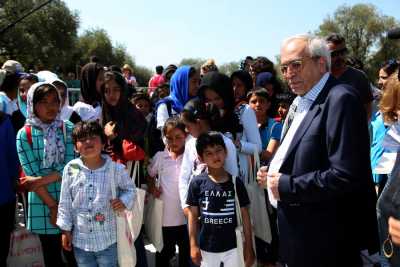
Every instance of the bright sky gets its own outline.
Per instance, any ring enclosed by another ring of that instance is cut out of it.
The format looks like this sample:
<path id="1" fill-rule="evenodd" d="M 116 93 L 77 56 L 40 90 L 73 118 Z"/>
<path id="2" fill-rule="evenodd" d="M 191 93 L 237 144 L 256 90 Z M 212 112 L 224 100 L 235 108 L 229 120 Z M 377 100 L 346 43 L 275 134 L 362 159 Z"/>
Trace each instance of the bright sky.
<path id="1" fill-rule="evenodd" d="M 332 15 L 338 6 L 343 4 L 352 5 L 358 3 L 370 3 L 376 5 L 382 14 L 392 16 L 400 21 L 399 6 L 399 0 L 372 0 L 368 1 L 354 0 L 330 0 L 326 1 L 306 0 L 195 0 L 98 0 L 94 1 L 70 0 L 65 0 L 70 9 L 78 11 L 81 21 L 79 33 L 87 29 L 99 27 L 105 29 L 113 41 L 124 44 L 130 54 L 134 57 L 137 64 L 146 66 L 152 69 L 159 64 L 166 66 L 171 63 L 179 63 L 182 58 L 215 58 L 217 65 L 232 61 L 237 61 L 248 55 L 254 56 L 266 56 L 274 61 L 279 52 L 280 43 L 285 38 L 298 33 L 312 32 L 317 29 L 327 15 Z"/>

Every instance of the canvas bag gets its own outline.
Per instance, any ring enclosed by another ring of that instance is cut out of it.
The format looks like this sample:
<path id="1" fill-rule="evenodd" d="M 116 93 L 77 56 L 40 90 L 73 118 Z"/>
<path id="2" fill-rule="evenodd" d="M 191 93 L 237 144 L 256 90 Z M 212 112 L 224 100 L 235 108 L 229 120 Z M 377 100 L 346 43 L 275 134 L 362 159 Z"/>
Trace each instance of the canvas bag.
<path id="1" fill-rule="evenodd" d="M 265 193 L 264 189 L 260 188 L 257 182 L 256 175 L 257 177 L 257 172 L 260 167 L 260 162 L 258 152 L 254 152 L 254 161 L 253 165 L 249 159 L 249 168 L 250 172 L 249 177 L 249 182 L 246 186 L 248 193 L 250 201 L 250 217 L 251 217 L 254 235 L 265 242 L 270 244 L 272 240 L 272 236 L 269 217 L 266 205 L 270 203 L 266 203 Z"/>
<path id="2" fill-rule="evenodd" d="M 41 243 L 39 238 L 37 234 L 32 233 L 25 228 L 22 224 L 17 224 L 15 230 L 11 233 L 10 244 L 9 252 L 7 260 L 7 266 L 10 267 L 24 266 L 29 267 L 45 267 Z M 24 207 L 26 207 L 26 201 L 24 195 L 23 197 Z M 24 212 L 25 224 L 26 222 L 26 216 Z M 16 213 L 17 215 L 17 208 Z"/>
<path id="3" fill-rule="evenodd" d="M 136 178 L 138 181 L 138 185 L 139 185 L 136 189 L 136 198 L 131 212 L 126 212 L 127 217 L 132 236 L 134 241 L 136 240 L 140 233 L 143 224 L 144 204 L 146 195 L 146 191 L 140 188 L 140 175 L 139 171 L 140 167 L 140 161 L 129 161 L 127 164 L 127 170 L 130 175 L 132 172 L 131 178 L 135 184 Z M 133 167 L 133 172 L 131 171 Z"/>
<path id="4" fill-rule="evenodd" d="M 164 205 L 162 200 L 153 196 L 154 195 L 149 195 L 147 204 L 146 205 L 145 219 L 146 233 L 148 237 L 150 244 L 151 242 L 159 253 L 163 248 L 163 238 L 162 234 L 163 218 L 163 205 Z M 159 188 L 159 179 L 155 185 Z"/>
<path id="5" fill-rule="evenodd" d="M 129 267 L 136 266 L 136 252 L 134 244 L 134 239 L 131 233 L 131 230 L 129 226 L 128 218 L 128 214 L 133 212 L 128 210 L 125 210 L 121 212 L 116 212 L 117 236 L 118 263 L 119 267 Z M 115 181 L 115 173 L 116 163 L 111 162 L 111 185 L 112 197 L 113 199 L 117 198 L 117 191 Z M 131 213 L 130 216 L 134 216 Z"/>

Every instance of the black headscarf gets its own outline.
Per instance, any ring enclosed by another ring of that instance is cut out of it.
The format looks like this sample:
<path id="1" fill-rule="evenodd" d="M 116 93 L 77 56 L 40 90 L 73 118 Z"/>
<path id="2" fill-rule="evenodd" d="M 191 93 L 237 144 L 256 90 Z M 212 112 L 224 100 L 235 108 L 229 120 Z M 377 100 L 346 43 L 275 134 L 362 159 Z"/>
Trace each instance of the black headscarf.
<path id="1" fill-rule="evenodd" d="M 124 78 L 120 73 L 116 72 L 105 72 L 105 79 L 114 79 L 121 89 L 121 93 L 118 104 L 115 106 L 108 105 L 105 99 L 104 94 L 105 84 L 102 88 L 102 126 L 106 125 L 110 121 L 116 122 L 116 131 L 118 138 L 122 140 L 125 139 L 136 143 L 142 145 L 143 143 L 146 126 L 147 123 L 143 115 L 129 102 L 128 97 L 128 88 Z"/>
<path id="2" fill-rule="evenodd" d="M 221 119 L 221 128 L 219 129 L 222 133 L 231 132 L 236 138 L 236 133 L 243 131 L 243 127 L 240 123 L 239 119 L 235 112 L 235 103 L 234 94 L 231 81 L 229 77 L 224 74 L 217 72 L 209 72 L 203 76 L 200 86 L 199 91 L 199 96 L 204 102 L 205 98 L 205 94 L 204 93 L 206 89 L 212 90 L 222 98 L 224 102 L 224 108 L 225 112 Z"/>
<path id="3" fill-rule="evenodd" d="M 97 105 L 95 104 L 101 102 L 101 95 L 97 92 L 96 88 L 96 84 L 97 78 L 99 74 L 103 69 L 103 66 L 97 63 L 88 63 L 82 68 L 81 73 L 81 94 L 84 102 L 91 105 Z"/>

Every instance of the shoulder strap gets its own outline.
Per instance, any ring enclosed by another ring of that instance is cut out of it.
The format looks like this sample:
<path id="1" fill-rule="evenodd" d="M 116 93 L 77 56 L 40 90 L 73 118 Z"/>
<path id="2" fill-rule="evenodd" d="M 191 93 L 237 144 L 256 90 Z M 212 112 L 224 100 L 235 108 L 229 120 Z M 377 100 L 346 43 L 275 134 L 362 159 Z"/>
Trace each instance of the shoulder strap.
<path id="1" fill-rule="evenodd" d="M 171 118 L 172 114 L 172 105 L 171 101 L 166 101 L 165 103 L 167 107 L 168 114 Z"/>
<path id="2" fill-rule="evenodd" d="M 30 146 L 32 146 L 33 143 L 32 138 L 32 129 L 31 125 L 26 125 L 24 126 L 27 138 L 27 140 Z"/>
<path id="3" fill-rule="evenodd" d="M 241 212 L 240 205 L 238 198 L 236 187 L 236 176 L 232 176 L 232 181 L 234 186 L 235 200 L 235 207 L 237 222 L 237 226 L 242 226 L 243 224 Z"/>
<path id="4" fill-rule="evenodd" d="M 110 179 L 111 181 L 111 187 L 112 197 L 114 200 L 117 196 L 116 189 L 115 174 L 116 164 L 115 162 L 111 162 L 110 164 L 111 172 L 110 171 L 111 175 Z"/>

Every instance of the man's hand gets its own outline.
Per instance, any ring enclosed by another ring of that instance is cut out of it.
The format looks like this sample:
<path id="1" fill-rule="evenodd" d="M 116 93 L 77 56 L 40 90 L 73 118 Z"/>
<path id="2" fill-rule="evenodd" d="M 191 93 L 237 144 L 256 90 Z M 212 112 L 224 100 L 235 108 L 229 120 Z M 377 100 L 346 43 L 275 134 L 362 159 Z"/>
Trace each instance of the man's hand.
<path id="1" fill-rule="evenodd" d="M 278 188 L 279 184 L 279 180 L 282 174 L 280 173 L 269 173 L 267 176 L 267 186 L 271 191 L 273 196 L 276 200 L 280 200 L 279 192 Z"/>
<path id="2" fill-rule="evenodd" d="M 116 124 L 115 122 L 111 121 L 107 123 L 104 127 L 104 133 L 107 137 L 108 138 L 111 140 L 115 138 L 116 136 L 115 130 Z"/>
<path id="3" fill-rule="evenodd" d="M 200 248 L 197 246 L 191 246 L 190 252 L 191 258 L 194 264 L 200 267 L 202 258 Z"/>
<path id="4" fill-rule="evenodd" d="M 71 251 L 72 249 L 72 236 L 70 231 L 63 231 L 62 236 L 62 246 L 64 250 Z"/>
<path id="5" fill-rule="evenodd" d="M 126 209 L 126 207 L 123 202 L 119 199 L 112 199 L 111 201 L 111 205 L 114 211 L 122 211 Z"/>
<path id="6" fill-rule="evenodd" d="M 398 220 L 392 217 L 389 217 L 388 221 L 389 229 L 389 233 L 391 237 L 392 242 L 397 245 L 400 245 L 400 220 Z"/>
<path id="7" fill-rule="evenodd" d="M 262 188 L 266 188 L 267 186 L 267 177 L 268 167 L 266 166 L 264 166 L 260 168 L 257 173 L 257 181 L 258 185 Z"/>

